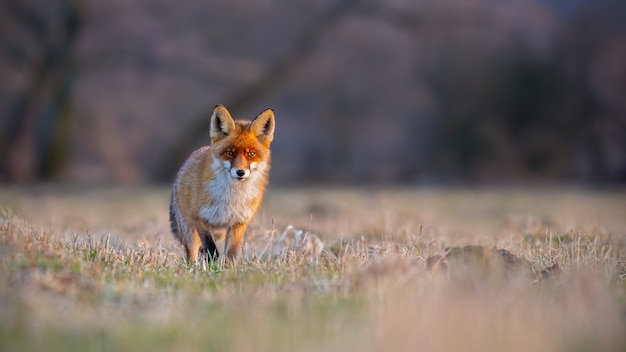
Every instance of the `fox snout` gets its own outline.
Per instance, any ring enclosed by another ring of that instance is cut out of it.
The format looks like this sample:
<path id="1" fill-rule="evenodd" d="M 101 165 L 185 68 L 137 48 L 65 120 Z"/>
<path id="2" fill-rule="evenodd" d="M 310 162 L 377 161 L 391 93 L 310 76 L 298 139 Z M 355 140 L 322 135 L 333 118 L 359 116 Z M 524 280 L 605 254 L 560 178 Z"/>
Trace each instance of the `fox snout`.
<path id="1" fill-rule="evenodd" d="M 230 171 L 230 175 L 234 178 L 238 179 L 239 180 L 243 180 L 250 176 L 250 170 L 243 169 L 231 168 Z"/>
<path id="2" fill-rule="evenodd" d="M 257 168 L 257 162 L 252 162 L 246 167 L 239 165 L 235 165 L 228 161 L 224 161 L 224 165 L 229 172 L 230 176 L 238 180 L 242 181 L 246 179 L 250 176 L 251 172 Z"/>

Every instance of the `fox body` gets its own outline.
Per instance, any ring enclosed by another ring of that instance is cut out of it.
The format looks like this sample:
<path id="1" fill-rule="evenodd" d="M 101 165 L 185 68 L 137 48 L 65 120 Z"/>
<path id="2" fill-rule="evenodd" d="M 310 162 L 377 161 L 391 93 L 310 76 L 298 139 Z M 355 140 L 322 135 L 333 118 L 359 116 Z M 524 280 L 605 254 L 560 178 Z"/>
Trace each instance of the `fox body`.
<path id="1" fill-rule="evenodd" d="M 235 121 L 224 106 L 218 104 L 212 113 L 210 131 L 211 145 L 203 147 L 193 152 L 180 169 L 174 182 L 170 205 L 170 221 L 172 232 L 185 248 L 187 261 L 191 263 L 197 262 L 199 254 L 208 255 L 214 260 L 220 255 L 214 242 L 225 236 L 224 250 L 228 259 L 235 259 L 241 246 L 245 229 L 259 207 L 268 182 L 268 173 L 270 165 L 270 144 L 273 140 L 274 126 L 274 112 L 268 109 L 259 114 L 253 121 L 239 120 Z"/>

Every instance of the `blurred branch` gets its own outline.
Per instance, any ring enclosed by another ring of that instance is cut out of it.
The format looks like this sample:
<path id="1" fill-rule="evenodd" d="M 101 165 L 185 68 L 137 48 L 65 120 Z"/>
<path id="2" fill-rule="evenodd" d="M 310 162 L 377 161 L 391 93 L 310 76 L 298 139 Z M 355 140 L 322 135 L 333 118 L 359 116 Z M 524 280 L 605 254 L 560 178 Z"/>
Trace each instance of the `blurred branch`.
<path id="1" fill-rule="evenodd" d="M 423 25 L 423 17 L 413 12 L 387 5 L 383 5 L 385 1 L 369 2 L 358 7 L 356 14 L 376 21 L 405 32 L 412 33 L 422 29 Z"/>
<path id="2" fill-rule="evenodd" d="M 30 33 L 39 44 L 45 44 L 46 30 L 47 28 L 45 20 L 31 8 L 25 5 L 24 1 L 16 0 L 5 0 L 1 3 L 5 6 L 2 6 L 11 17 L 17 20 L 17 21 L 25 31 Z"/>
<path id="3" fill-rule="evenodd" d="M 92 53 L 88 56 L 79 58 L 75 69 L 81 73 L 96 72 L 101 72 L 108 69 L 131 68 L 141 71 L 153 71 L 157 74 L 170 76 L 196 83 L 201 86 L 209 84 L 219 84 L 223 83 L 234 84 L 250 84 L 250 77 L 258 77 L 263 70 L 261 64 L 251 60 L 243 60 L 235 58 L 211 56 L 210 60 L 206 60 L 200 64 L 196 64 L 192 61 L 176 57 L 158 58 L 151 50 L 134 47 L 128 48 L 119 48 L 102 52 Z"/>
<path id="4" fill-rule="evenodd" d="M 228 99 L 224 103 L 235 115 L 271 92 L 278 86 L 314 51 L 324 35 L 355 8 L 359 4 L 359 0 L 338 0 L 323 11 L 301 30 L 290 50 L 270 64 L 267 70 L 253 82 Z M 164 163 L 159 167 L 157 177 L 163 180 L 170 180 L 180 164 L 187 156 L 193 146 L 198 144 L 207 134 L 210 122 L 208 117 L 209 112 L 184 128 L 180 138 L 174 146 L 170 155 L 164 159 Z"/>
<path id="5" fill-rule="evenodd" d="M 348 14 L 359 2 L 358 0 L 340 0 L 321 13 L 307 26 L 302 31 L 296 40 L 290 51 L 270 65 L 268 70 L 251 85 L 243 89 L 225 102 L 231 111 L 236 114 L 237 112 L 254 103 L 264 95 L 284 81 L 290 73 L 304 61 L 315 49 L 323 37 L 331 28 Z M 202 127 L 208 128 L 208 121 L 202 121 Z M 188 131 L 198 131 L 199 123 L 198 126 L 194 126 Z"/>

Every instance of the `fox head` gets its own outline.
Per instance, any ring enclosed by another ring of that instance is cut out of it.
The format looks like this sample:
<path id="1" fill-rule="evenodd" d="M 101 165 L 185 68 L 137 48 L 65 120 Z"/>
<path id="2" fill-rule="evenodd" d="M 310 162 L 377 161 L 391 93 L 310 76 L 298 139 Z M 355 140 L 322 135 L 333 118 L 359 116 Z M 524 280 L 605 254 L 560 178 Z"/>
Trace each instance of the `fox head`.
<path id="1" fill-rule="evenodd" d="M 210 134 L 215 167 L 226 170 L 233 179 L 243 181 L 255 173 L 263 173 L 269 168 L 270 151 L 269 147 L 273 139 L 274 129 L 274 113 L 272 109 L 267 109 L 262 112 L 252 121 L 242 120 L 235 121 L 225 107 L 221 105 L 216 105 L 211 118 Z"/>

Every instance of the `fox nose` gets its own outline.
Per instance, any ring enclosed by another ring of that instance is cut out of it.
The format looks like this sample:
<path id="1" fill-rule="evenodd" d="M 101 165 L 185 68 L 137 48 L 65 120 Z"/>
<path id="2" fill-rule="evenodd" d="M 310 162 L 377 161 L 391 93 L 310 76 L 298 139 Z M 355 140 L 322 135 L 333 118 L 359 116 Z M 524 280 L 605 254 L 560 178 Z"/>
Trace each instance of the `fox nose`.
<path id="1" fill-rule="evenodd" d="M 239 177 L 243 177 L 245 174 L 245 170 L 240 169 L 236 171 L 236 173 Z"/>

